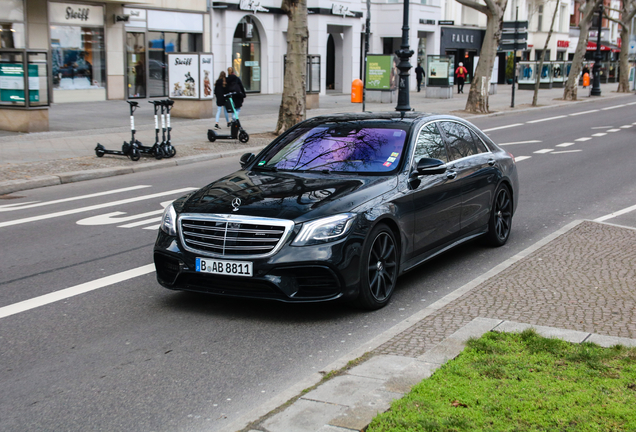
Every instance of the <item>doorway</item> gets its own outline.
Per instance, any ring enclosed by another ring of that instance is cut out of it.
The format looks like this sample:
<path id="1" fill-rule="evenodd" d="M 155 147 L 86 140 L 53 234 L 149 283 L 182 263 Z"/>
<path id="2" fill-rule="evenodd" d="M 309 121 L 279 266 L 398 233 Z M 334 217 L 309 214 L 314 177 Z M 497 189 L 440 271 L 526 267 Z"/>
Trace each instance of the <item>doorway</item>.
<path id="1" fill-rule="evenodd" d="M 145 33 L 126 32 L 126 56 L 127 62 L 126 66 L 127 72 L 127 95 L 129 99 L 146 97 L 146 81 L 147 73 L 145 51 Z"/>
<path id="2" fill-rule="evenodd" d="M 332 34 L 329 34 L 327 44 L 326 69 L 326 90 L 333 90 L 335 87 L 335 42 Z"/>

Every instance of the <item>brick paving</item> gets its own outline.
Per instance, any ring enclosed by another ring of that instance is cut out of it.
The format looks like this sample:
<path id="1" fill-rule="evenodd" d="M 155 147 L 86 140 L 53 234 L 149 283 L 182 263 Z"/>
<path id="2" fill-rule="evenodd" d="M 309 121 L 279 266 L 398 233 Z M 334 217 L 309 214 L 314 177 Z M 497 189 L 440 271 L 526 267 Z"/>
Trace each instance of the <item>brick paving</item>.
<path id="1" fill-rule="evenodd" d="M 456 300 L 425 318 L 377 348 L 374 353 L 416 357 L 420 356 L 476 317 L 499 319 L 538 325 L 562 328 L 619 337 L 636 338 L 636 230 L 610 225 L 585 221 L 476 287 Z"/>

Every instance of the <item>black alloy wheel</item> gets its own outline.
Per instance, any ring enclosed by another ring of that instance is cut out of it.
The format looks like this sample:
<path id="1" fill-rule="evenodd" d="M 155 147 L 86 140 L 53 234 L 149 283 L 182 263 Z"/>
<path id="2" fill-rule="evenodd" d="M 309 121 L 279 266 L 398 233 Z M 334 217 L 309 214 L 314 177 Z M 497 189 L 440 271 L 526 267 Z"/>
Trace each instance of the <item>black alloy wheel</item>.
<path id="1" fill-rule="evenodd" d="M 244 131 L 240 131 L 238 135 L 239 141 L 242 143 L 246 143 L 249 141 L 249 137 L 248 133 Z"/>
<path id="2" fill-rule="evenodd" d="M 486 237 L 487 242 L 493 246 L 502 246 L 507 242 L 512 228 L 512 214 L 513 208 L 512 197 L 507 186 L 501 185 L 497 190 L 489 221 L 489 230 Z"/>
<path id="3" fill-rule="evenodd" d="M 363 250 L 361 265 L 361 281 L 360 292 L 357 301 L 359 306 L 365 309 L 374 310 L 385 306 L 389 302 L 397 282 L 399 257 L 398 247 L 393 233 L 386 225 L 380 224 L 371 231 L 368 241 Z"/>

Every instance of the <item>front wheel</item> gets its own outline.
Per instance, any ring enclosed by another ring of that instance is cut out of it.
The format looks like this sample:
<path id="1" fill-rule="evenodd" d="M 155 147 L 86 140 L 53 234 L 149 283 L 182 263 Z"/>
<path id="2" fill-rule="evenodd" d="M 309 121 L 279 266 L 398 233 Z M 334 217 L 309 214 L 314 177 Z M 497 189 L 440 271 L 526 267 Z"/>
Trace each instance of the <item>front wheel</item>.
<path id="1" fill-rule="evenodd" d="M 375 310 L 384 307 L 390 300 L 397 282 L 399 267 L 399 252 L 395 236 L 391 230 L 384 224 L 380 224 L 373 229 L 369 235 L 363 249 L 361 261 L 360 290 L 357 301 L 359 307 L 369 310 Z"/>
<path id="2" fill-rule="evenodd" d="M 136 147 L 131 149 L 129 156 L 132 161 L 138 161 L 140 158 L 140 154 L 139 150 Z"/>
<path id="3" fill-rule="evenodd" d="M 240 131 L 238 137 L 238 138 L 241 143 L 246 143 L 249 141 L 249 137 L 248 133 L 244 131 Z"/>
<path id="4" fill-rule="evenodd" d="M 100 144 L 99 143 L 95 149 L 95 150 L 97 157 L 103 157 L 105 153 L 105 148 Z"/>
<path id="5" fill-rule="evenodd" d="M 216 133 L 214 131 L 210 130 L 208 130 L 207 136 L 209 141 L 212 142 L 214 142 L 216 139 Z"/>
<path id="6" fill-rule="evenodd" d="M 504 185 L 500 185 L 495 194 L 495 198 L 489 219 L 488 233 L 485 238 L 487 244 L 494 247 L 503 246 L 507 241 L 511 232 L 513 208 L 512 196 L 508 187 Z"/>
<path id="7" fill-rule="evenodd" d="M 165 157 L 170 158 L 174 157 L 176 154 L 176 149 L 170 144 L 166 146 L 164 150 Z"/>

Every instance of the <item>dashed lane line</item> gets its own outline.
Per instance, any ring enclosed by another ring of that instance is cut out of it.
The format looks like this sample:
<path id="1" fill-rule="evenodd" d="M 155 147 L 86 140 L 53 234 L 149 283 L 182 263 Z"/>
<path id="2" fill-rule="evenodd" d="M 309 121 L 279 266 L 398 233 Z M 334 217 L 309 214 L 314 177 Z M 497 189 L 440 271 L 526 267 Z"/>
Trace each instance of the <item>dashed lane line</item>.
<path id="1" fill-rule="evenodd" d="M 584 137 L 576 139 L 575 140 L 575 141 L 580 142 L 582 142 L 587 141 L 593 139 L 590 137 Z"/>
<path id="2" fill-rule="evenodd" d="M 594 137 L 601 137 L 606 135 L 608 134 L 604 132 L 602 133 L 597 133 L 591 135 Z"/>
<path id="3" fill-rule="evenodd" d="M 528 141 L 511 142 L 505 143 L 501 143 L 497 144 L 500 146 L 513 145 L 526 144 L 535 143 L 539 143 L 543 141 L 537 140 L 530 140 Z"/>
<path id="4" fill-rule="evenodd" d="M 621 105 L 612 106 L 603 108 L 600 109 L 602 110 L 610 110 L 623 107 L 627 106 L 625 104 L 621 104 Z"/>
<path id="5" fill-rule="evenodd" d="M 514 124 L 497 127 L 488 129 L 484 129 L 481 131 L 485 133 L 487 132 L 514 127 L 523 125 L 523 123 L 516 123 L 518 124 Z"/>
<path id="6" fill-rule="evenodd" d="M 568 117 L 565 115 L 560 115 L 562 116 L 558 116 L 546 118 L 535 120 L 529 121 L 525 123 L 530 124 L 531 124 L 548 121 L 564 118 Z"/>
<path id="7" fill-rule="evenodd" d="M 559 147 L 568 147 L 573 145 L 576 143 L 569 142 L 565 142 L 567 143 L 562 143 L 555 146 Z"/>
<path id="8" fill-rule="evenodd" d="M 608 129 L 607 132 L 617 132 L 621 130 L 622 129 L 615 128 L 613 129 Z"/>
<path id="9" fill-rule="evenodd" d="M 540 154 L 545 154 L 551 152 L 553 152 L 553 149 L 543 149 L 536 151 L 533 153 Z"/>
<path id="10" fill-rule="evenodd" d="M 596 110 L 592 110 L 580 112 L 569 114 L 569 116 L 575 116 L 587 114 L 592 113 L 598 112 L 600 110 L 594 109 Z"/>
<path id="11" fill-rule="evenodd" d="M 609 219 L 617 217 L 630 212 L 636 210 L 636 205 L 634 205 L 610 214 L 601 217 L 594 220 L 594 221 L 598 222 L 602 222 Z"/>
<path id="12" fill-rule="evenodd" d="M 574 150 L 556 151 L 549 154 L 562 154 L 578 152 L 582 152 L 582 150 L 580 149 L 574 149 Z"/>
<path id="13" fill-rule="evenodd" d="M 0 308 L 0 319 L 13 315 L 24 312 L 62 300 L 101 288 L 154 272 L 155 268 L 154 264 L 149 264 L 144 266 L 139 267 L 78 285 L 30 299 Z"/>
<path id="14" fill-rule="evenodd" d="M 516 163 L 517 162 L 518 162 L 529 159 L 532 157 L 530 156 L 518 156 L 514 158 Z"/>

